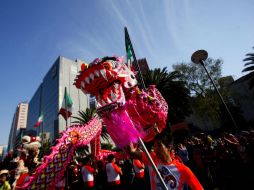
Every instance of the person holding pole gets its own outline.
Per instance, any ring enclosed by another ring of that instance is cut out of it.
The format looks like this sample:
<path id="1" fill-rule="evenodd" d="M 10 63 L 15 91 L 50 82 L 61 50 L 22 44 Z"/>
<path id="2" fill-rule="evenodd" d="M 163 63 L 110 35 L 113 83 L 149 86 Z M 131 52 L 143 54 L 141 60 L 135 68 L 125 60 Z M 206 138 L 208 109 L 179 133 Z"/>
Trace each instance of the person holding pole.
<path id="1" fill-rule="evenodd" d="M 181 163 L 172 159 L 170 155 L 170 148 L 166 142 L 163 138 L 158 137 L 154 139 L 154 150 L 150 154 L 164 181 L 167 186 L 168 190 L 177 189 L 182 189 L 186 183 L 192 190 L 203 190 L 203 188 L 199 181 L 193 173 L 188 167 Z M 138 151 L 131 142 L 128 148 L 128 151 L 132 158 L 138 159 L 148 166 L 150 178 L 151 190 L 160 190 L 163 188 L 159 180 L 151 166 L 151 165 L 144 152 Z"/>

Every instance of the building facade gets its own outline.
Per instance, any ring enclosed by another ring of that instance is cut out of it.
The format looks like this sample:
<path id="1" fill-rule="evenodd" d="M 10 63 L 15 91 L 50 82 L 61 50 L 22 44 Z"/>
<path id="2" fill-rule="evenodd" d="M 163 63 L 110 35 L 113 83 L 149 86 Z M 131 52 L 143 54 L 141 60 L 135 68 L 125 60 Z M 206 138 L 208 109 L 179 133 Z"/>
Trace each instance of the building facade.
<path id="1" fill-rule="evenodd" d="M 228 87 L 233 99 L 240 107 L 245 120 L 249 123 L 254 124 L 254 89 L 250 89 L 249 84 L 251 73 L 246 75 L 245 75 L 234 81 Z"/>
<path id="2" fill-rule="evenodd" d="M 141 58 L 143 59 L 139 59 L 137 60 L 141 71 L 142 75 L 145 75 L 150 69 L 148 65 L 148 63 L 146 59 L 147 58 Z"/>
<path id="3" fill-rule="evenodd" d="M 3 160 L 7 153 L 7 145 L 0 145 L 0 162 L 3 161 Z"/>
<path id="4" fill-rule="evenodd" d="M 9 151 L 16 148 L 16 146 L 19 142 L 18 143 L 19 139 L 18 138 L 16 142 L 16 137 L 22 130 L 26 129 L 27 123 L 28 107 L 28 103 L 26 102 L 21 102 L 17 107 L 14 114 L 12 124 L 10 131 L 8 145 L 8 151 Z"/>
<path id="5" fill-rule="evenodd" d="M 52 66 L 44 77 L 42 82 L 31 99 L 29 103 L 29 108 L 27 130 L 28 133 L 35 133 L 38 135 L 44 134 L 44 138 L 50 138 L 51 141 L 57 138 L 60 132 L 66 129 L 66 122 L 62 116 L 58 114 L 63 102 L 65 88 L 67 88 L 67 91 L 71 98 L 73 102 L 72 115 L 75 116 L 77 115 L 78 111 L 84 110 L 89 107 L 89 97 L 80 90 L 76 88 L 73 84 L 74 80 L 80 69 L 83 61 L 79 60 L 73 61 L 63 57 L 59 57 Z M 43 122 L 39 127 L 35 128 L 34 126 L 38 119 L 41 114 L 43 114 Z M 70 126 L 72 121 L 71 117 L 68 121 L 68 126 Z"/>
<path id="6" fill-rule="evenodd" d="M 254 123 L 254 89 L 250 89 L 249 86 L 250 74 L 241 77 L 236 80 L 234 80 L 232 76 L 228 76 L 222 77 L 218 80 L 219 84 L 219 90 L 222 92 L 227 92 L 228 97 L 227 101 L 231 103 L 233 105 L 239 108 L 240 112 L 238 115 L 234 116 L 232 108 L 228 107 L 230 112 L 235 118 L 234 118 L 239 128 L 243 128 L 244 129 L 252 127 L 253 129 Z M 215 120 L 207 116 L 206 113 L 203 113 L 202 117 L 198 116 L 199 115 L 194 112 L 188 117 L 186 119 L 187 122 L 193 124 L 193 125 L 198 127 L 202 130 L 207 131 L 212 131 L 218 129 L 221 125 L 222 124 L 220 120 L 219 119 Z M 240 121 L 241 117 L 239 119 L 239 115 L 243 117 L 244 120 L 242 124 Z"/>

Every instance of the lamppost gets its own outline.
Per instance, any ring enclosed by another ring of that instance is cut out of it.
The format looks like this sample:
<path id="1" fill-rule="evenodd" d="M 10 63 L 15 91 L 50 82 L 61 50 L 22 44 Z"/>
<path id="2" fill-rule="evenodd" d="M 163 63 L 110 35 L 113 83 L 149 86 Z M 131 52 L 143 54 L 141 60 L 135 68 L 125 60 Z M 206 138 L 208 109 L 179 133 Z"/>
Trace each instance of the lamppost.
<path id="1" fill-rule="evenodd" d="M 219 91 L 210 75 L 206 67 L 205 66 L 204 62 L 208 57 L 208 52 L 204 50 L 198 50 L 192 54 L 191 59 L 193 63 L 197 64 L 201 64 L 204 68 L 215 89 L 220 98 L 220 99 L 226 110 L 231 119 L 233 124 L 236 130 L 238 127 L 232 115 Z"/>

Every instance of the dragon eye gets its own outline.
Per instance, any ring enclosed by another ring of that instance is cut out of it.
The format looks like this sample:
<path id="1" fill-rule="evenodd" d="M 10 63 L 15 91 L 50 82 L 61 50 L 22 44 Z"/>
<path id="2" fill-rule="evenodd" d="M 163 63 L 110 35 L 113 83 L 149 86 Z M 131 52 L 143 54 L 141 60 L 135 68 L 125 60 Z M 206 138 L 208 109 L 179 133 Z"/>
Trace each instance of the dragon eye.
<path id="1" fill-rule="evenodd" d="M 102 65 L 103 65 L 105 69 L 110 70 L 112 69 L 112 63 L 110 62 L 103 62 Z"/>

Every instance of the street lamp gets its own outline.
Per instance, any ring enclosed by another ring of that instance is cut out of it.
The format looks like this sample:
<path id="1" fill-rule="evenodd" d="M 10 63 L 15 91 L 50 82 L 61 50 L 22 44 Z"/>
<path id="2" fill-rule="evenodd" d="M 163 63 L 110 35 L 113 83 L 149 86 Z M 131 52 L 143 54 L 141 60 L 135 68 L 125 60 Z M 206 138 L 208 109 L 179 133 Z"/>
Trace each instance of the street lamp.
<path id="1" fill-rule="evenodd" d="M 204 62 L 208 57 L 208 52 L 204 50 L 198 50 L 192 54 L 191 59 L 193 63 L 197 64 L 201 64 L 204 68 L 215 89 L 220 98 L 221 101 L 227 111 L 227 112 L 231 119 L 235 128 L 237 129 L 238 127 L 232 115 L 219 91 L 216 86 L 207 69 L 205 66 Z"/>

